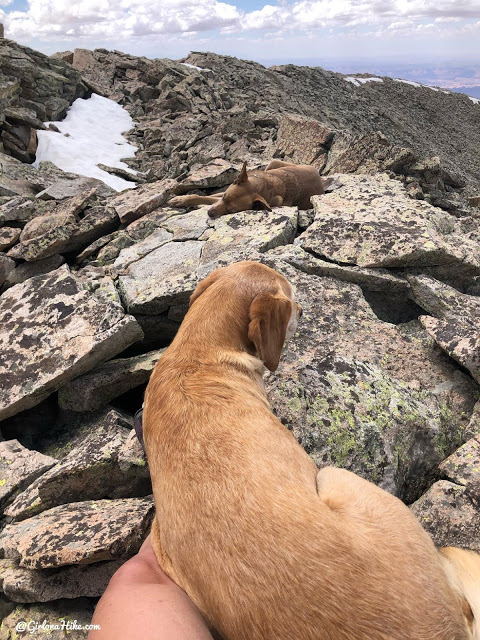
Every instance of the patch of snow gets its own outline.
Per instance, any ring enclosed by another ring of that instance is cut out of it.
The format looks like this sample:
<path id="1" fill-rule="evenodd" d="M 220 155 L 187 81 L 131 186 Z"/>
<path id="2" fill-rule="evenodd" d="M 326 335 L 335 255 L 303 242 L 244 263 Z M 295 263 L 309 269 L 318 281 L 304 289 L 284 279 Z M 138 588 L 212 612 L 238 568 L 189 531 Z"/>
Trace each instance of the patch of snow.
<path id="1" fill-rule="evenodd" d="M 479 104 L 480 102 L 480 98 L 476 98 L 471 96 L 466 96 L 475 104 Z"/>
<path id="2" fill-rule="evenodd" d="M 411 86 L 428 88 L 436 92 L 440 92 L 448 94 L 451 94 L 451 92 L 446 90 L 440 89 L 440 88 L 412 81 L 402 79 L 392 78 L 395 82 L 400 82 L 411 85 Z"/>
<path id="3" fill-rule="evenodd" d="M 120 158 L 134 157 L 137 148 L 127 142 L 122 134 L 133 128 L 134 122 L 128 112 L 121 106 L 112 100 L 94 94 L 88 99 L 77 99 L 69 109 L 64 120 L 53 123 L 61 132 L 37 130 L 38 145 L 34 167 L 38 167 L 39 163 L 48 160 L 65 171 L 99 179 L 117 191 L 121 191 L 127 188 L 134 188 L 135 184 L 100 169 L 97 165 L 102 164 L 112 167 L 122 168 L 130 173 L 135 174 Z"/>
<path id="4" fill-rule="evenodd" d="M 421 87 L 422 85 L 419 83 L 418 82 L 401 79 L 393 78 L 394 81 L 404 83 L 413 86 L 417 87 Z"/>
<path id="5" fill-rule="evenodd" d="M 187 63 L 179 63 L 182 64 L 182 65 L 199 71 L 208 72 L 212 72 L 212 70 L 207 68 L 203 68 Z"/>
<path id="6" fill-rule="evenodd" d="M 361 86 L 361 85 L 366 83 L 367 82 L 383 82 L 382 78 L 374 77 L 362 78 L 360 77 L 348 76 L 343 78 L 345 80 L 349 82 L 350 82 L 356 86 Z"/>

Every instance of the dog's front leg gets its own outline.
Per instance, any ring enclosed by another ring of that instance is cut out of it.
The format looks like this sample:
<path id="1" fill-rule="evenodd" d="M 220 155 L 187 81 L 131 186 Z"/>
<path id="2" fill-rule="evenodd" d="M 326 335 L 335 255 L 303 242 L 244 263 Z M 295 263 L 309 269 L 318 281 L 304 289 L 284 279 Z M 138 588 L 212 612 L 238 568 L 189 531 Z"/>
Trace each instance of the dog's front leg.
<path id="1" fill-rule="evenodd" d="M 196 206 L 200 205 L 215 204 L 222 197 L 223 193 L 213 195 L 209 196 L 204 196 L 193 194 L 182 195 L 174 197 L 167 202 L 168 206 L 183 208 L 184 207 Z"/>

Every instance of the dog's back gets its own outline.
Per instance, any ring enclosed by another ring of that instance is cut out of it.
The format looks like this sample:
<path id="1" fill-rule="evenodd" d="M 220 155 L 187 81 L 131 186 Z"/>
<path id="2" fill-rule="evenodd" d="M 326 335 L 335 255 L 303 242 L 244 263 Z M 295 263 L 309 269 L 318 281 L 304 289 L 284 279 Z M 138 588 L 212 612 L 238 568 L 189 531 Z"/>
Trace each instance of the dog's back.
<path id="1" fill-rule="evenodd" d="M 182 458 L 169 455 L 167 443 L 153 463 L 152 475 L 161 474 L 162 482 L 154 487 L 161 542 L 175 570 L 175 578 L 198 606 L 207 621 L 227 640 L 283 639 L 288 640 L 467 640 L 468 636 L 459 605 L 433 556 L 437 554 L 430 542 L 419 536 L 418 525 L 400 501 L 378 520 L 334 511 L 318 499 L 314 486 L 316 470 L 300 449 L 292 450 L 290 435 L 259 401 L 251 400 L 248 407 L 242 394 L 235 391 L 236 375 L 227 383 L 212 371 L 210 375 L 199 372 L 177 378 L 184 392 L 164 394 L 165 412 L 155 427 L 163 430 L 165 444 L 174 433 Z M 226 404 L 229 410 L 218 414 L 211 407 Z M 185 406 L 184 393 L 192 400 Z M 161 368 L 170 366 L 167 358 Z M 208 397 L 199 389 L 208 389 Z M 169 379 L 172 369 L 164 372 Z M 157 384 L 162 373 L 157 371 Z"/>
<path id="2" fill-rule="evenodd" d="M 301 209 L 308 209 L 312 207 L 310 200 L 311 196 L 324 194 L 324 181 L 315 167 L 308 165 L 295 165 L 273 161 L 266 167 L 265 176 L 268 181 L 269 174 L 277 176 L 285 185 L 285 195 L 283 204 L 289 206 L 297 206 Z"/>

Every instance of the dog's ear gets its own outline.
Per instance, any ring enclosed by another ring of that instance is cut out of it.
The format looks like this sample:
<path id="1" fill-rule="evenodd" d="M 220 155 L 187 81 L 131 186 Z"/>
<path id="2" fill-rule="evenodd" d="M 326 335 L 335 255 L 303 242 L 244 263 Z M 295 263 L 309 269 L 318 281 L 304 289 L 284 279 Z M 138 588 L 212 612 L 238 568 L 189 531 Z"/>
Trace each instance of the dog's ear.
<path id="1" fill-rule="evenodd" d="M 271 207 L 269 205 L 263 197 L 257 194 L 253 202 L 252 207 L 253 210 L 261 210 L 272 211 Z"/>
<path id="2" fill-rule="evenodd" d="M 204 279 L 199 283 L 194 291 L 190 297 L 189 304 L 189 308 L 202 293 L 219 278 L 221 269 L 217 269 L 211 273 Z"/>
<path id="3" fill-rule="evenodd" d="M 234 182 L 234 184 L 240 184 L 247 181 L 248 180 L 247 171 L 247 164 L 248 163 L 244 162 L 242 168 L 238 177 L 237 178 Z"/>
<path id="4" fill-rule="evenodd" d="M 248 338 L 253 343 L 260 358 L 270 371 L 275 371 L 278 366 L 283 345 L 285 341 L 287 329 L 293 309 L 293 303 L 284 295 L 260 294 L 253 301 L 250 307 L 249 316 Z"/>

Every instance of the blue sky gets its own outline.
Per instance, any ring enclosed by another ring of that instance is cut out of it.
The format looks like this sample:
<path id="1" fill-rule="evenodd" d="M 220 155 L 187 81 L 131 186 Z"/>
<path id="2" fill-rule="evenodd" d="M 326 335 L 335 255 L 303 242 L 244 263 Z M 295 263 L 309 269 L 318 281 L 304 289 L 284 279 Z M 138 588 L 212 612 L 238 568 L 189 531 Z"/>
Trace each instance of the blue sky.
<path id="1" fill-rule="evenodd" d="M 102 47 L 121 50 L 137 55 L 178 58 L 193 50 L 211 51 L 259 61 L 328 64 L 328 60 L 393 60 L 414 62 L 459 59 L 480 63 L 480 0 L 268 0 L 81 0 L 0 0 L 0 19 L 5 25 L 6 36 L 47 53 L 79 47 L 89 48 Z"/>

